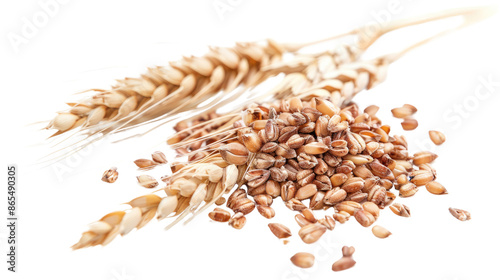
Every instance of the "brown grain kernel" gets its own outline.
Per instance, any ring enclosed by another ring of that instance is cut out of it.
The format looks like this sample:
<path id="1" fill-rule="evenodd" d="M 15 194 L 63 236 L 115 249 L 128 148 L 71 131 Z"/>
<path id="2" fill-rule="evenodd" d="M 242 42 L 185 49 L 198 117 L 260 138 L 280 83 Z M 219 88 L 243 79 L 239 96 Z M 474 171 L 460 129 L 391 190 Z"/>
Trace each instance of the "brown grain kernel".
<path id="1" fill-rule="evenodd" d="M 286 166 L 287 165 L 288 165 L 294 168 L 296 171 L 297 172 L 301 170 L 300 166 L 299 166 L 297 161 L 294 159 L 289 159 L 288 158 Z"/>
<path id="2" fill-rule="evenodd" d="M 265 185 L 261 185 L 257 187 L 248 187 L 248 195 L 253 196 L 255 196 L 261 194 L 265 194 Z"/>
<path id="3" fill-rule="evenodd" d="M 340 186 L 346 182 L 348 178 L 346 174 L 342 173 L 339 173 L 334 175 L 330 177 L 333 188 L 334 187 Z"/>
<path id="4" fill-rule="evenodd" d="M 316 242 L 326 231 L 326 227 L 320 224 L 316 223 L 312 224 L 309 224 L 304 226 L 300 229 L 298 233 L 300 237 L 303 241 L 304 243 L 309 244 Z"/>
<path id="5" fill-rule="evenodd" d="M 299 252 L 290 258 L 291 262 L 296 266 L 302 268 L 309 268 L 313 266 L 315 258 L 314 257 L 312 254 L 303 252 Z"/>
<path id="6" fill-rule="evenodd" d="M 256 169 L 248 171 L 245 175 L 245 179 L 248 181 L 247 185 L 252 188 L 257 187 L 266 183 L 269 178 L 271 174 L 269 170 L 261 169 Z"/>
<path id="7" fill-rule="evenodd" d="M 343 245 L 342 250 L 343 257 L 352 257 L 353 253 L 354 255 L 355 249 L 353 246 L 344 246 Z"/>
<path id="8" fill-rule="evenodd" d="M 409 118 L 405 118 L 401 124 L 403 129 L 407 131 L 410 131 L 416 129 L 418 126 L 418 121 L 415 119 Z"/>
<path id="9" fill-rule="evenodd" d="M 230 218 L 228 222 L 229 225 L 236 229 L 242 229 L 246 223 L 246 218 L 243 213 L 239 212 L 235 214 Z"/>
<path id="10" fill-rule="evenodd" d="M 376 150 L 370 155 L 374 158 L 379 158 L 385 154 L 383 150 L 384 149 L 380 149 L 380 148 Z"/>
<path id="11" fill-rule="evenodd" d="M 390 175 L 392 172 L 389 168 L 382 164 L 378 161 L 374 161 L 368 164 L 373 174 L 374 175 L 379 177 L 384 178 Z"/>
<path id="12" fill-rule="evenodd" d="M 403 107 L 405 108 L 409 108 L 413 114 L 417 112 L 418 111 L 416 107 L 414 105 L 408 104 L 404 104 Z"/>
<path id="13" fill-rule="evenodd" d="M 273 202 L 273 198 L 269 195 L 267 194 L 260 194 L 253 197 L 253 198 L 257 205 L 267 206 L 271 206 Z"/>
<path id="14" fill-rule="evenodd" d="M 351 167 L 347 165 L 342 164 L 338 166 L 337 166 L 335 170 L 336 173 L 343 173 L 349 176 L 351 173 L 353 169 L 352 167 L 351 169 Z"/>
<path id="15" fill-rule="evenodd" d="M 257 209 L 260 214 L 264 217 L 268 219 L 273 218 L 275 215 L 275 211 L 272 207 L 260 205 L 257 205 Z"/>
<path id="16" fill-rule="evenodd" d="M 364 165 L 360 165 L 362 166 L 357 166 L 353 171 L 354 175 L 361 178 L 365 179 L 374 176 L 372 172 Z"/>
<path id="17" fill-rule="evenodd" d="M 396 180 L 398 185 L 402 186 L 403 185 L 408 183 L 409 181 L 407 175 L 403 174 L 402 174 L 398 176 L 397 176 Z"/>
<path id="18" fill-rule="evenodd" d="M 316 101 L 316 109 L 322 113 L 323 115 L 327 115 L 331 117 L 334 115 L 335 115 L 339 114 L 340 110 L 338 107 L 329 101 L 322 99 L 317 98 L 313 99 Z"/>
<path id="19" fill-rule="evenodd" d="M 222 146 L 218 149 L 223 159 L 227 162 L 231 164 L 240 165 L 242 165 L 246 163 L 248 159 L 248 151 L 246 147 L 239 143 L 231 143 Z"/>
<path id="20" fill-rule="evenodd" d="M 399 191 L 399 195 L 402 197 L 409 197 L 414 195 L 418 190 L 417 186 L 411 182 L 400 187 Z"/>
<path id="21" fill-rule="evenodd" d="M 366 131 L 370 129 L 372 127 L 366 123 L 358 122 L 360 123 L 357 123 L 351 124 L 350 128 L 351 132 L 358 133 L 360 133 L 362 131 Z M 360 115 L 359 117 L 363 116 L 364 115 Z"/>
<path id="22" fill-rule="evenodd" d="M 295 198 L 293 198 L 286 202 L 285 201 L 285 206 L 289 209 L 295 211 L 301 211 L 307 208 L 301 201 Z"/>
<path id="23" fill-rule="evenodd" d="M 268 180 L 266 183 L 266 194 L 267 194 L 274 198 L 280 196 L 281 192 L 281 187 L 279 183 L 275 181 L 271 180 Z"/>
<path id="24" fill-rule="evenodd" d="M 448 193 L 445 187 L 439 183 L 435 181 L 431 181 L 426 184 L 426 188 L 430 193 L 438 195 L 444 194 L 448 194 Z"/>
<path id="25" fill-rule="evenodd" d="M 265 169 L 269 168 L 274 165 L 275 161 L 275 159 L 272 155 L 265 153 L 259 153 L 255 156 L 254 163 L 254 167 L 257 169 Z"/>
<path id="26" fill-rule="evenodd" d="M 303 186 L 308 185 L 306 184 L 311 184 L 314 180 L 316 175 L 309 169 L 310 173 L 309 173 L 303 177 L 304 178 L 299 179 L 299 175 L 300 175 L 302 171 L 306 171 L 304 170 L 300 171 L 297 175 L 297 182 L 298 186 L 302 187 Z"/>
<path id="27" fill-rule="evenodd" d="M 404 107 L 395 108 L 391 110 L 392 113 L 395 118 L 399 118 L 403 119 L 408 117 L 412 115 L 416 112 L 412 108 L 403 106 Z"/>
<path id="28" fill-rule="evenodd" d="M 330 154 L 337 157 L 342 157 L 348 154 L 349 152 L 349 148 L 345 147 L 337 147 L 339 148 L 334 148 L 329 151 Z"/>
<path id="29" fill-rule="evenodd" d="M 108 170 L 105 171 L 102 176 L 101 180 L 108 183 L 113 183 L 118 179 L 118 175 L 117 168 L 115 167 L 113 167 Z"/>
<path id="30" fill-rule="evenodd" d="M 345 199 L 347 195 L 347 193 L 345 190 L 338 187 L 335 188 L 327 192 L 326 192 L 323 202 L 324 200 L 324 204 L 331 205 L 338 203 L 339 203 Z"/>
<path id="31" fill-rule="evenodd" d="M 137 167 L 142 168 L 146 168 L 151 167 L 157 164 L 153 161 L 148 159 L 139 159 L 134 161 Z"/>
<path id="32" fill-rule="evenodd" d="M 351 161 L 357 166 L 363 165 L 369 163 L 373 161 L 373 159 L 371 156 L 359 154 L 357 155 L 347 155 L 342 158 L 345 160 L 349 160 Z"/>
<path id="33" fill-rule="evenodd" d="M 365 178 L 365 184 L 362 190 L 362 192 L 369 193 L 371 189 L 377 185 L 379 183 L 380 179 L 381 178 L 375 177 Z"/>
<path id="34" fill-rule="evenodd" d="M 383 227 L 378 225 L 375 225 L 372 229 L 372 233 L 377 237 L 383 239 L 389 237 L 392 233 Z"/>
<path id="35" fill-rule="evenodd" d="M 226 199 L 223 197 L 218 198 L 215 202 L 215 204 L 218 206 L 224 205 L 222 204 L 226 203 Z"/>
<path id="36" fill-rule="evenodd" d="M 312 209 L 305 209 L 301 211 L 301 213 L 308 221 L 312 223 L 316 223 L 317 221 L 317 220 L 314 215 L 312 211 L 310 210 Z"/>
<path id="37" fill-rule="evenodd" d="M 275 162 L 274 167 L 280 168 L 285 165 L 286 161 L 287 160 L 283 157 L 278 155 L 278 156 L 275 157 Z"/>
<path id="38" fill-rule="evenodd" d="M 221 208 L 216 207 L 213 211 L 208 214 L 210 218 L 211 219 L 218 222 L 228 222 L 231 217 L 230 213 L 227 211 Z"/>
<path id="39" fill-rule="evenodd" d="M 364 181 L 362 178 L 356 177 L 352 177 L 354 178 L 349 179 L 340 187 L 348 193 L 353 193 L 361 190 L 364 186 Z"/>
<path id="40" fill-rule="evenodd" d="M 266 120 L 262 119 L 264 120 L 258 120 L 254 121 L 248 125 L 252 128 L 255 130 L 260 130 L 264 129 L 269 120 Z"/>
<path id="41" fill-rule="evenodd" d="M 337 127 L 341 121 L 341 117 L 338 115 L 333 115 L 328 121 L 327 125 L 327 129 L 329 132 L 333 132 L 338 129 Z"/>
<path id="42" fill-rule="evenodd" d="M 392 159 L 389 155 L 386 154 L 379 158 L 380 163 L 381 163 L 391 170 L 392 170 L 396 167 L 397 163 L 396 161 Z"/>
<path id="43" fill-rule="evenodd" d="M 392 177 L 389 179 L 382 179 L 379 181 L 379 185 L 386 189 L 386 190 L 390 190 L 391 189 L 393 185 L 393 181 L 396 179 Z"/>
<path id="44" fill-rule="evenodd" d="M 443 144 L 446 140 L 446 139 L 445 135 L 441 132 L 433 130 L 429 131 L 430 140 L 436 145 L 440 145 Z"/>
<path id="45" fill-rule="evenodd" d="M 387 195 L 387 190 L 383 187 L 379 186 L 375 186 L 369 191 L 367 200 L 373 202 L 378 205 L 382 204 L 384 202 Z"/>
<path id="46" fill-rule="evenodd" d="M 270 153 L 275 152 L 275 151 L 278 147 L 278 143 L 273 142 L 269 142 L 265 144 L 264 144 L 261 149 L 261 152 L 266 153 Z"/>
<path id="47" fill-rule="evenodd" d="M 303 133 L 310 133 L 314 131 L 316 126 L 316 123 L 314 122 L 309 122 L 299 127 L 298 132 Z"/>
<path id="48" fill-rule="evenodd" d="M 396 198 L 396 196 L 395 194 L 391 192 L 387 192 L 386 195 L 385 199 L 380 205 L 380 206 L 382 209 L 387 206 L 389 206 L 393 203 Z"/>
<path id="49" fill-rule="evenodd" d="M 261 148 L 263 144 L 262 140 L 260 138 L 257 133 L 250 128 L 248 129 L 250 130 L 240 130 L 238 131 L 238 135 L 244 145 L 250 152 L 257 153 Z"/>
<path id="50" fill-rule="evenodd" d="M 322 114 L 321 112 L 314 108 L 308 107 L 307 107 L 302 110 L 303 115 L 304 114 L 307 115 L 311 122 L 316 122 L 317 120 Z"/>
<path id="51" fill-rule="evenodd" d="M 300 126 L 306 123 L 307 121 L 306 117 L 300 113 L 296 112 L 288 116 L 287 119 L 288 123 L 293 126 Z"/>
<path id="52" fill-rule="evenodd" d="M 336 167 L 341 163 L 341 159 L 336 156 L 330 154 L 334 152 L 331 149 L 328 153 L 323 155 L 323 159 L 327 165 L 332 167 Z M 346 148 L 345 148 L 343 149 L 348 149 Z"/>
<path id="53" fill-rule="evenodd" d="M 251 200 L 248 198 L 243 198 L 237 201 L 236 200 L 234 207 L 231 209 L 235 212 L 241 212 L 245 215 L 248 214 L 253 211 L 255 207 L 255 203 Z"/>
<path id="54" fill-rule="evenodd" d="M 295 198 L 299 200 L 303 200 L 312 197 L 317 191 L 317 186 L 313 184 L 308 184 L 298 189 L 295 195 Z"/>
<path id="55" fill-rule="evenodd" d="M 436 173 L 437 174 L 435 169 L 429 164 L 423 164 L 418 166 L 419 170 L 426 170 L 430 172 L 435 176 L 433 177 L 436 177 Z"/>
<path id="56" fill-rule="evenodd" d="M 281 196 L 282 200 L 286 202 L 290 200 L 295 197 L 296 189 L 296 188 L 295 184 L 291 181 L 287 181 L 281 185 Z"/>
<path id="57" fill-rule="evenodd" d="M 451 208 L 450 206 L 449 210 L 452 215 L 459 220 L 462 221 L 470 220 L 471 218 L 471 216 L 469 212 L 467 211 L 455 208 Z"/>
<path id="58" fill-rule="evenodd" d="M 376 219 L 379 217 L 380 210 L 378 206 L 375 203 L 371 202 L 366 202 L 362 204 L 363 209 L 369 213 Z"/>
<path id="59" fill-rule="evenodd" d="M 318 164 L 318 160 L 315 156 L 306 154 L 305 153 L 301 153 L 297 156 L 297 160 L 300 168 L 305 169 L 313 169 Z"/>
<path id="60" fill-rule="evenodd" d="M 366 144 L 365 152 L 369 155 L 371 155 L 378 149 L 379 149 L 380 146 L 378 142 L 370 142 Z"/>
<path id="61" fill-rule="evenodd" d="M 226 205 L 228 208 L 233 209 L 236 204 L 236 202 L 240 200 L 240 199 L 247 198 L 247 195 L 244 189 L 237 189 L 228 197 Z"/>
<path id="62" fill-rule="evenodd" d="M 428 163 L 432 163 L 438 156 L 436 154 L 429 152 L 418 152 L 420 153 L 415 153 L 413 159 L 413 164 L 418 166 L 424 164 Z"/>
<path id="63" fill-rule="evenodd" d="M 328 151 L 329 148 L 323 143 L 321 142 L 312 142 L 314 143 L 310 143 L 304 146 L 306 153 L 313 155 L 322 154 Z"/>
<path id="64" fill-rule="evenodd" d="M 334 213 L 332 216 L 335 220 L 342 224 L 349 220 L 350 214 L 344 211 L 339 211 L 338 213 Z"/>
<path id="65" fill-rule="evenodd" d="M 296 214 L 295 217 L 295 219 L 297 223 L 300 227 L 302 227 L 306 225 L 311 224 L 311 222 L 306 219 L 302 214 Z"/>
<path id="66" fill-rule="evenodd" d="M 296 156 L 296 151 L 287 146 L 286 144 L 282 143 L 283 144 L 279 144 L 279 145 L 275 152 L 277 154 L 275 155 L 281 156 L 287 159 L 295 158 Z"/>
<path id="67" fill-rule="evenodd" d="M 358 222 L 360 224 L 364 227 L 367 227 L 371 225 L 375 222 L 375 219 L 373 215 L 367 211 L 363 210 L 358 210 L 354 215 L 355 218 Z"/>
<path id="68" fill-rule="evenodd" d="M 356 263 L 351 257 L 342 257 L 341 259 L 335 262 L 332 266 L 332 270 L 338 272 L 336 271 L 340 271 L 348 269 L 353 267 Z"/>
<path id="69" fill-rule="evenodd" d="M 327 172 L 328 168 L 328 166 L 324 160 L 320 158 L 321 159 L 317 159 L 318 163 L 314 169 L 314 173 L 321 175 Z"/>
<path id="70" fill-rule="evenodd" d="M 152 156 L 153 161 L 159 164 L 163 164 L 167 163 L 167 161 L 166 157 L 164 153 L 160 151 L 157 151 L 153 153 Z"/>
<path id="71" fill-rule="evenodd" d="M 303 108 L 303 104 L 299 97 L 293 97 L 292 99 L 291 97 L 289 104 L 290 102 L 290 111 L 293 112 L 301 112 Z"/>
<path id="72" fill-rule="evenodd" d="M 302 146 L 305 142 L 305 138 L 304 138 L 297 134 L 293 134 L 286 142 L 286 143 L 290 148 L 295 149 L 296 149 Z"/>
<path id="73" fill-rule="evenodd" d="M 271 119 L 268 119 L 266 123 L 264 129 L 264 136 L 265 142 L 273 142 L 278 140 L 279 136 L 279 129 L 277 124 L 275 120 Z"/>
<path id="74" fill-rule="evenodd" d="M 327 172 L 325 174 L 326 176 L 331 177 L 335 174 L 335 168 L 330 166 L 329 165 Z"/>
<path id="75" fill-rule="evenodd" d="M 330 179 L 327 175 L 315 175 L 315 180 L 314 178 L 313 184 L 315 184 L 317 186 L 318 190 L 325 191 L 331 190 L 332 189 L 332 185 Z"/>
<path id="76" fill-rule="evenodd" d="M 325 196 L 325 192 L 321 191 L 319 191 L 311 197 L 310 201 L 309 208 L 313 210 L 319 210 L 324 208 L 324 203 L 323 201 Z"/>
<path id="77" fill-rule="evenodd" d="M 435 179 L 434 175 L 430 172 L 425 170 L 417 170 L 419 171 L 414 171 L 409 174 L 410 182 L 416 185 L 417 186 L 422 186 Z"/>
<path id="78" fill-rule="evenodd" d="M 393 213 L 399 216 L 404 217 L 409 217 L 411 216 L 409 207 L 403 204 L 395 203 L 389 207 Z"/>
<path id="79" fill-rule="evenodd" d="M 344 211 L 350 214 L 350 215 L 354 215 L 355 212 L 362 209 L 362 207 L 359 203 L 352 201 L 343 201 L 335 205 L 335 209 L 340 212 L 340 211 Z"/>
<path id="80" fill-rule="evenodd" d="M 379 107 L 375 105 L 371 105 L 369 106 L 364 109 L 364 113 L 368 114 L 368 115 L 373 117 L 374 116 L 375 116 L 379 109 Z"/>
<path id="81" fill-rule="evenodd" d="M 292 235 L 290 229 L 287 227 L 281 224 L 277 223 L 269 223 L 268 226 L 271 231 L 276 237 L 280 239 L 289 237 Z"/>
<path id="82" fill-rule="evenodd" d="M 354 193 L 351 193 L 347 196 L 345 200 L 350 201 L 354 201 L 360 203 L 367 200 L 368 194 L 366 193 L 360 192 L 362 191 L 358 191 Z"/>
<path id="83" fill-rule="evenodd" d="M 293 126 L 287 126 L 280 130 L 280 137 L 278 138 L 278 142 L 280 143 L 284 143 L 288 141 L 291 136 L 297 133 L 298 129 L 297 127 Z"/>
<path id="84" fill-rule="evenodd" d="M 404 160 L 408 159 L 408 153 L 407 149 L 403 146 L 399 145 L 395 145 L 393 150 L 389 153 L 389 155 L 392 159 L 399 160 Z"/>
<path id="85" fill-rule="evenodd" d="M 323 225 L 329 230 L 331 231 L 332 230 L 335 228 L 335 221 L 332 217 L 325 215 L 325 218 L 318 220 L 319 223 Z"/>
<path id="86" fill-rule="evenodd" d="M 272 179 L 273 180 L 277 182 L 282 182 L 286 180 L 288 176 L 288 174 L 286 168 L 282 166 L 283 167 L 279 168 L 273 167 L 269 169 L 271 175 L 270 175 Z"/>

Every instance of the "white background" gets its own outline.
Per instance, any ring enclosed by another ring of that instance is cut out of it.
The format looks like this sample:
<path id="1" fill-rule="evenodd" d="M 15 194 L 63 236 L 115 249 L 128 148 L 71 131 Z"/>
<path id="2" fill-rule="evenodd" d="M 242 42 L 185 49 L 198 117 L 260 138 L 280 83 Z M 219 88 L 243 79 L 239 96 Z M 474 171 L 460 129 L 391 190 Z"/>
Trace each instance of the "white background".
<path id="1" fill-rule="evenodd" d="M 422 189 L 412 198 L 398 200 L 412 208 L 412 218 L 404 219 L 385 209 L 377 223 L 392 231 L 393 235 L 384 240 L 377 239 L 353 220 L 326 234 L 320 243 L 305 245 L 296 234 L 298 227 L 293 220 L 294 214 L 275 201 L 276 220 L 288 225 L 295 234 L 286 246 L 271 234 L 267 227 L 268 222 L 255 211 L 249 215 L 247 225 L 240 231 L 209 221 L 205 213 L 187 226 L 180 225 L 167 232 L 162 230 L 165 224 L 154 221 L 143 229 L 116 240 L 108 246 L 72 252 L 69 247 L 77 241 L 86 224 L 113 210 L 120 209 L 120 204 L 147 192 L 135 183 L 136 169 L 131 161 L 157 150 L 167 150 L 164 141 L 171 132 L 164 127 L 147 136 L 116 144 L 110 139 L 93 146 L 88 152 L 61 164 L 70 169 L 63 172 L 55 166 L 34 165 L 41 157 L 56 149 L 53 142 L 44 140 L 51 132 L 38 130 L 45 125 L 32 123 L 52 119 L 54 112 L 65 109 L 64 101 L 74 100 L 74 93 L 89 88 L 108 88 L 115 79 L 138 75 L 149 66 L 163 65 L 184 55 L 202 55 L 209 44 L 230 46 L 237 41 L 250 41 L 271 38 L 284 42 L 301 42 L 337 34 L 375 20 L 388 9 L 389 1 L 213 1 L 67 1 L 24 43 L 16 47 L 8 39 L 14 33 L 20 35 L 26 18 L 30 21 L 43 10 L 38 1 L 2 1 L 0 9 L 2 110 L 1 181 L 5 187 L 6 164 L 15 163 L 19 168 L 18 189 L 18 273 L 7 273 L 5 260 L 7 231 L 3 221 L 0 231 L 1 279 L 202 279 L 355 279 L 363 277 L 374 279 L 438 279 L 442 280 L 499 279 L 498 266 L 500 249 L 498 219 L 499 182 L 498 113 L 500 86 L 498 81 L 489 94 L 480 101 L 474 94 L 477 90 L 486 94 L 480 79 L 500 81 L 499 63 L 498 16 L 430 43 L 408 54 L 390 67 L 387 82 L 368 92 L 364 92 L 355 98 L 362 108 L 373 103 L 380 106 L 380 118 L 392 126 L 394 134 L 403 133 L 398 121 L 390 116 L 390 109 L 408 102 L 418 107 L 419 129 L 404 134 L 411 139 L 411 151 L 425 150 L 428 129 L 439 129 L 447 134 L 447 142 L 435 150 L 440 155 L 435 165 L 438 170 L 438 179 L 450 192 L 445 196 L 433 196 Z M 400 0 L 398 12 L 390 14 L 390 20 L 456 7 L 476 5 L 486 1 L 420 1 Z M 342 245 L 356 246 L 356 266 L 348 271 L 333 273 L 330 265 L 338 259 Z M 380 42 L 373 50 L 371 56 L 399 49 L 414 35 L 399 33 Z M 298 270 L 291 265 L 289 258 L 298 251 L 314 252 L 318 258 L 315 266 L 308 270 Z M 110 166 L 118 166 L 120 178 L 114 185 L 100 182 L 101 173 Z M 472 221 L 461 222 L 453 218 L 447 210 L 449 206 L 470 210 Z M 214 7 L 214 3 L 230 3 L 232 8 L 220 15 Z M 6 217 L 5 188 L 1 187 L 1 216 Z M 166 171 L 158 169 L 152 173 L 158 177 Z M 464 106 L 466 112 L 461 116 L 457 111 Z"/>

